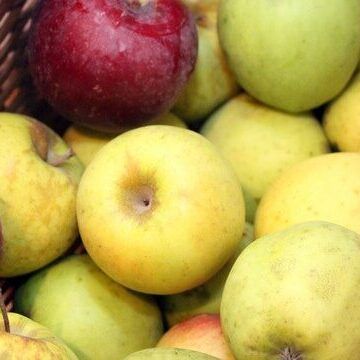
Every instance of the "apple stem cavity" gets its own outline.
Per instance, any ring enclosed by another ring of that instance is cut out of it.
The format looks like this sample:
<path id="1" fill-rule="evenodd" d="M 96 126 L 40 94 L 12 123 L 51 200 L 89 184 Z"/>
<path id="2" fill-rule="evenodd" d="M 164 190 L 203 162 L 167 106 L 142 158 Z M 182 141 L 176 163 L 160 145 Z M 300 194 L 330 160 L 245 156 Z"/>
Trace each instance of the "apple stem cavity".
<path id="1" fill-rule="evenodd" d="M 10 333 L 10 324 L 7 312 L 3 294 L 2 290 L 1 288 L 0 303 L 0 307 L 3 319 L 4 324 L 4 328 L 7 333 Z"/>
<path id="2" fill-rule="evenodd" d="M 287 347 L 281 352 L 280 356 L 280 360 L 303 360 L 302 354 L 298 351 L 290 347 Z"/>
<path id="3" fill-rule="evenodd" d="M 72 149 L 73 148 L 68 148 L 66 152 L 62 154 L 57 154 L 53 152 L 50 149 L 48 152 L 46 162 L 51 165 L 55 167 L 59 166 L 63 164 L 69 159 L 76 154 L 74 152 Z"/>

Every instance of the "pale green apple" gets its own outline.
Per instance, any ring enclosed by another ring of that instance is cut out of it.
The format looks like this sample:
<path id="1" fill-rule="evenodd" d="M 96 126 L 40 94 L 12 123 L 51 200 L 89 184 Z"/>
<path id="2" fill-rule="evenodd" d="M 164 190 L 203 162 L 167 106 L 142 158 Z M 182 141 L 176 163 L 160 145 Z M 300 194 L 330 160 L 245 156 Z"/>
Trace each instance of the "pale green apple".
<path id="1" fill-rule="evenodd" d="M 267 104 L 286 111 L 295 112 L 310 110 L 334 98 L 347 84 L 359 62 L 360 44 L 360 2 L 356 0 L 317 0 L 285 1 L 261 0 L 254 1 L 244 0 L 222 0 L 220 3 L 218 24 L 220 41 L 227 57 L 228 62 L 239 83 L 248 93 Z"/>
<path id="2" fill-rule="evenodd" d="M 44 266 L 63 254 L 73 243 L 78 233 L 76 215 L 76 196 L 78 184 L 84 168 L 76 156 L 72 156 L 71 149 L 64 143 L 62 139 L 49 128 L 36 120 L 22 115 L 6 113 L 0 113 L 0 172 L 1 176 L 0 189 L 0 241 L 1 245 L 0 266 L 0 277 L 8 277 L 28 273 Z"/>
<path id="3" fill-rule="evenodd" d="M 95 265 L 87 255 L 73 255 L 61 261 L 42 270 L 28 279 L 15 293 L 15 309 L 47 327 L 56 335 L 64 340 L 80 359 L 93 360 L 121 359 L 131 353 L 148 347 L 155 346 L 162 334 L 162 321 L 160 312 L 153 298 L 135 293 L 114 282 L 99 269 Z"/>
<path id="4" fill-rule="evenodd" d="M 342 94 L 331 103 L 330 103 L 326 109 L 323 123 L 325 132 L 331 144 L 341 151 L 353 152 L 360 152 L 360 72 L 352 81 Z"/>
<path id="5" fill-rule="evenodd" d="M 63 137 L 65 141 L 73 150 L 84 165 L 87 166 L 94 157 L 97 152 L 107 143 L 118 135 L 114 134 L 103 133 L 76 125 L 71 125 L 65 132 Z M 158 124 L 163 125 L 168 125 L 187 128 L 185 122 L 175 115 L 171 113 L 165 113 L 151 120 L 150 125 L 154 125 Z"/>
<path id="6" fill-rule="evenodd" d="M 190 123 L 200 120 L 206 117 L 217 107 L 238 92 L 238 86 L 234 76 L 231 72 L 226 61 L 222 50 L 219 43 L 217 28 L 217 6 L 218 1 L 208 1 L 198 0 L 191 2 L 190 7 L 193 13 L 197 22 L 198 36 L 198 54 L 196 66 L 185 88 L 180 95 L 173 110 L 178 115 L 186 121 Z"/>
<path id="7" fill-rule="evenodd" d="M 237 258 L 243 250 L 247 246 L 252 242 L 254 237 L 252 225 L 246 224 L 243 236 L 238 243 L 238 246 L 233 256 L 223 268 L 214 276 L 204 284 L 196 288 L 183 293 L 161 297 L 160 300 L 163 312 L 168 325 L 172 326 L 193 316 L 201 314 L 218 314 L 220 311 L 220 306 L 223 288 L 230 271 Z"/>
<path id="8" fill-rule="evenodd" d="M 124 360 L 220 360 L 210 355 L 195 351 L 183 349 L 169 348 L 149 348 L 151 349 L 146 349 L 132 354 L 126 357 Z"/>
<path id="9" fill-rule="evenodd" d="M 5 331 L 5 327 L 3 321 L 0 320 L 0 359 L 7 360 L 32 360 L 36 359 L 47 360 L 77 360 L 78 358 L 65 344 L 63 341 L 56 337 L 45 327 L 17 313 L 7 313 L 10 327 L 10 332 Z"/>
<path id="10" fill-rule="evenodd" d="M 201 129 L 201 133 L 211 141 L 231 164 L 236 172 L 243 187 L 258 201 L 272 182 L 289 166 L 308 158 L 329 152 L 329 145 L 321 126 L 315 117 L 309 113 L 297 114 L 291 114 L 276 110 L 260 103 L 248 95 L 244 93 L 229 101 L 209 118 Z"/>
<path id="11" fill-rule="evenodd" d="M 217 151 L 212 143 L 196 132 L 171 126 L 153 125 L 129 131 L 117 137 L 102 148 L 87 168 L 80 183 L 77 200 L 78 223 L 82 239 L 89 254 L 100 268 L 111 277 L 125 286 L 141 292 L 163 295 L 178 293 L 199 286 L 213 276 L 229 259 L 234 252 L 244 230 L 245 212 L 241 187 L 233 170 Z"/>
<path id="12" fill-rule="evenodd" d="M 221 318 L 223 331 L 237 360 L 324 360 L 357 359 L 360 348 L 360 286 L 360 235 L 341 226 L 325 222 L 309 222 L 290 227 L 286 230 L 256 240 L 243 251 L 234 265 L 225 285 L 221 307 Z"/>
<path id="13" fill-rule="evenodd" d="M 321 155 L 301 162 L 288 169 L 275 180 L 263 197 L 257 210 L 255 222 L 255 238 L 279 231 L 296 224 L 308 221 L 326 221 L 346 227 L 360 234 L 360 153 L 348 153 L 344 152 Z"/>

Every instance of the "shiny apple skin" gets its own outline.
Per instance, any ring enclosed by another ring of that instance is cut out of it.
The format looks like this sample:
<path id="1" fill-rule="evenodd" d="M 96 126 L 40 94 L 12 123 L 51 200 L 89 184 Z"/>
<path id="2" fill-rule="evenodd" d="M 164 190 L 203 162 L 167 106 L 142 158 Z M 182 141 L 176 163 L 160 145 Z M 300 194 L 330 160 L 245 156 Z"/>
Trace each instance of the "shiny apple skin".
<path id="1" fill-rule="evenodd" d="M 148 0 L 146 4 L 141 5 L 139 0 L 43 0 L 37 10 L 28 45 L 28 54 L 30 69 L 35 85 L 42 96 L 62 115 L 74 122 L 99 131 L 114 132 L 145 123 L 151 118 L 168 110 L 172 107 L 194 68 L 197 56 L 197 32 L 194 20 L 188 8 L 177 0 Z"/>

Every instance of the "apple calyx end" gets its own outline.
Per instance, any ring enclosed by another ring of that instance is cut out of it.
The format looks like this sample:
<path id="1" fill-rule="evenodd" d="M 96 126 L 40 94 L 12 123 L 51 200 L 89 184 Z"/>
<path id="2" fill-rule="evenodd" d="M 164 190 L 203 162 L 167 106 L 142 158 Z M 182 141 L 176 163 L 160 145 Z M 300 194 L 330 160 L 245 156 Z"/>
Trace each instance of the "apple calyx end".
<path id="1" fill-rule="evenodd" d="M 303 360 L 303 358 L 302 354 L 298 351 L 291 347 L 286 347 L 282 352 L 281 350 L 280 359 L 278 360 Z"/>

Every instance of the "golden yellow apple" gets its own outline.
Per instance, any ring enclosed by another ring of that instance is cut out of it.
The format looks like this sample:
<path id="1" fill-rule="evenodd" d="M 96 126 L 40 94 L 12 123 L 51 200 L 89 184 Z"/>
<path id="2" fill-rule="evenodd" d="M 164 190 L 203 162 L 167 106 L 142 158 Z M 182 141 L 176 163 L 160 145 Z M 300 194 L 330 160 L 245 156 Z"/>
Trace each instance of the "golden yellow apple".
<path id="1" fill-rule="evenodd" d="M 268 234 L 273 233 L 299 223 L 310 221 L 326 221 L 344 226 L 360 234 L 360 153 L 331 153 L 312 158 L 295 165 L 278 177 L 263 197 L 257 210 L 255 222 L 255 238 Z"/>
<path id="2" fill-rule="evenodd" d="M 325 132 L 331 144 L 333 145 L 341 151 L 354 152 L 360 152 L 360 72 L 352 81 L 342 94 L 329 104 L 325 112 L 323 124 Z"/>
<path id="3" fill-rule="evenodd" d="M 215 274 L 229 259 L 234 252 L 243 232 L 245 220 L 244 202 L 240 184 L 230 165 L 219 154 L 213 144 L 196 132 L 171 126 L 153 125 L 132 130 L 122 134 L 103 147 L 87 168 L 80 183 L 77 201 L 77 211 L 80 233 L 87 251 L 95 262 L 104 272 L 124 286 L 146 293 L 165 294 L 178 293 L 199 286 Z"/>
<path id="4" fill-rule="evenodd" d="M 45 125 L 35 120 L 22 115 L 6 113 L 0 113 L 0 172 L 2 180 L 0 184 L 0 210 L 1 248 L 0 277 L 8 277 L 24 274 L 43 267 L 61 255 L 71 246 L 78 234 L 76 215 L 76 195 L 79 181 L 83 171 L 83 167 L 77 157 L 72 155 L 71 150 L 58 135 Z"/>

